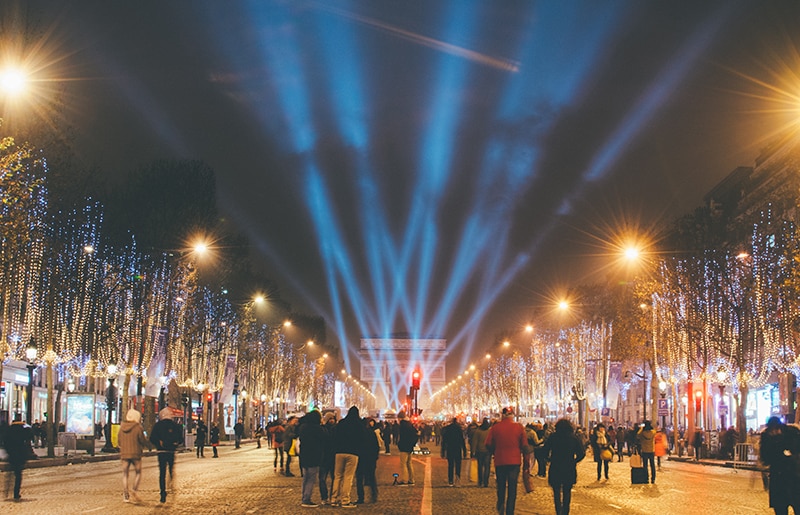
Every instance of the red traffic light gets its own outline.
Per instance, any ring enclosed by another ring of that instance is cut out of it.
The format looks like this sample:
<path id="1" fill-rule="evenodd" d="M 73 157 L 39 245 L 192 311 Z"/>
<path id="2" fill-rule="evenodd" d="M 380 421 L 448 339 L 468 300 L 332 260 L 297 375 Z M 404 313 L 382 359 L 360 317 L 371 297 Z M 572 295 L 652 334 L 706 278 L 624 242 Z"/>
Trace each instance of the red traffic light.
<path id="1" fill-rule="evenodd" d="M 206 398 L 207 402 L 212 402 L 213 400 L 213 394 L 211 393 L 207 393 Z"/>
<path id="2" fill-rule="evenodd" d="M 412 388 L 415 389 L 419 389 L 420 385 L 421 377 L 422 375 L 420 370 L 417 369 L 413 371 L 412 376 Z"/>

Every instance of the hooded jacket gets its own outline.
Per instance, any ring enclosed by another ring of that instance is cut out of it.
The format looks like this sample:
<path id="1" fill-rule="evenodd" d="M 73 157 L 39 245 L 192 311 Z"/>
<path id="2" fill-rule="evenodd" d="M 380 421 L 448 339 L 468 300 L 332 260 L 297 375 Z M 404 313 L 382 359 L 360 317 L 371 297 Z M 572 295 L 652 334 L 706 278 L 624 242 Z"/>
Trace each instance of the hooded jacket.
<path id="1" fill-rule="evenodd" d="M 337 424 L 334 436 L 334 448 L 336 454 L 347 454 L 358 455 L 362 442 L 366 437 L 366 429 L 361 420 L 357 406 L 352 406 L 348 411 L 347 415 Z"/>
<path id="2" fill-rule="evenodd" d="M 142 458 L 144 447 L 150 447 L 140 423 L 132 421 L 123 421 L 120 426 L 120 430 L 118 434 L 118 439 L 120 451 L 120 458 L 123 460 L 140 459 Z"/>
<path id="3" fill-rule="evenodd" d="M 326 437 L 326 432 L 321 423 L 321 417 L 318 411 L 312 411 L 301 418 L 299 423 L 298 436 L 301 442 L 300 449 L 300 459 L 304 468 L 313 468 L 318 467 L 322 464 L 324 453 L 324 448 Z"/>

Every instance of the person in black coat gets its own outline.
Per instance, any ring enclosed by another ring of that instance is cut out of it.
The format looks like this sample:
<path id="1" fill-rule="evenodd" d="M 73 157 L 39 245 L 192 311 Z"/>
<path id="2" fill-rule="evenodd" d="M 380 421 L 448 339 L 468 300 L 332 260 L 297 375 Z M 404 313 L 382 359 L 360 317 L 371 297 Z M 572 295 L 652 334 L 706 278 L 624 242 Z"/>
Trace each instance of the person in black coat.
<path id="1" fill-rule="evenodd" d="M 358 453 L 361 448 L 361 444 L 366 437 L 366 431 L 360 417 L 357 406 L 352 406 L 345 417 L 337 424 L 334 436 L 335 461 L 333 489 L 331 498 L 333 506 L 351 507 L 356 505 L 349 500 L 352 485 L 359 459 Z"/>
<path id="2" fill-rule="evenodd" d="M 380 444 L 375 431 L 380 429 L 376 428 L 374 420 L 370 418 L 365 418 L 364 423 L 367 431 L 360 447 L 358 463 L 356 468 L 357 504 L 363 504 L 365 499 L 364 486 L 369 486 L 371 495 L 370 503 L 376 503 L 378 494 L 376 475 L 377 463 L 380 451 Z"/>
<path id="3" fill-rule="evenodd" d="M 321 424 L 322 420 L 319 411 L 313 410 L 300 419 L 297 433 L 300 443 L 300 463 L 303 470 L 301 507 L 314 507 L 319 506 L 312 501 L 313 490 L 319 475 L 319 470 L 324 457 L 326 438 L 326 431 Z"/>
<path id="4" fill-rule="evenodd" d="M 204 447 L 206 443 L 206 439 L 208 431 L 208 429 L 204 422 L 200 420 L 197 425 L 196 430 L 195 442 L 197 458 L 204 457 Z"/>
<path id="5" fill-rule="evenodd" d="M 448 486 L 460 486 L 462 456 L 465 460 L 467 456 L 466 444 L 463 431 L 457 419 L 453 418 L 450 424 L 446 426 L 442 429 L 442 435 L 441 456 L 448 459 Z"/>
<path id="6" fill-rule="evenodd" d="M 585 446 L 575 434 L 572 423 L 566 419 L 559 419 L 555 425 L 555 431 L 547 439 L 544 444 L 545 457 L 550 463 L 548 481 L 553 491 L 556 515 L 568 514 L 571 500 L 571 489 L 577 481 L 577 463 L 585 458 Z"/>
<path id="7" fill-rule="evenodd" d="M 773 508 L 776 515 L 788 515 L 788 509 L 791 505 L 795 513 L 800 513 L 800 457 L 800 431 L 796 427 L 783 424 L 778 417 L 772 417 L 767 421 L 767 426 L 760 436 L 759 456 L 762 463 L 769 467 L 769 506 Z"/>
<path id="8" fill-rule="evenodd" d="M 32 443 L 34 437 L 31 428 L 25 425 L 22 421 L 21 413 L 16 413 L 12 424 L 6 428 L 3 435 L 3 444 L 8 456 L 8 461 L 14 476 L 13 497 L 14 501 L 21 501 L 20 493 L 23 471 L 25 465 L 32 453 Z M 6 481 L 11 482 L 11 475 Z M 7 493 L 9 489 L 7 483 L 6 488 Z"/>

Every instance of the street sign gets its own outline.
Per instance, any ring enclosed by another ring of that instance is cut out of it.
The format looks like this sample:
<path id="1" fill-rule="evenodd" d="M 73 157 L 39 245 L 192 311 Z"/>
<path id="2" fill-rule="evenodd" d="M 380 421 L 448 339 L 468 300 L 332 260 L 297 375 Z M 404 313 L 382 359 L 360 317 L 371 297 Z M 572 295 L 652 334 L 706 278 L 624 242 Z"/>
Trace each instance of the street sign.
<path id="1" fill-rule="evenodd" d="M 601 416 L 604 417 L 610 417 L 610 408 L 605 407 L 601 409 Z"/>
<path id="2" fill-rule="evenodd" d="M 657 399 L 658 403 L 657 406 L 658 406 L 657 410 L 658 416 L 668 416 L 669 412 L 667 400 L 666 398 L 659 398 L 661 399 Z"/>
<path id="3" fill-rule="evenodd" d="M 718 412 L 720 416 L 727 416 L 729 412 L 728 405 L 721 403 L 720 403 L 718 407 Z"/>

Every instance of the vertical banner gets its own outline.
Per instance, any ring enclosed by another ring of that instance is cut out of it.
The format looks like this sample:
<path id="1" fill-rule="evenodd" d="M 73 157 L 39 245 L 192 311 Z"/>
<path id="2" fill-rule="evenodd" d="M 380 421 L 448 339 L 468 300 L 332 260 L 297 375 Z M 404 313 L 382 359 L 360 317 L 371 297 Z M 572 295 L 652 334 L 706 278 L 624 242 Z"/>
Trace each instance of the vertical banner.
<path id="1" fill-rule="evenodd" d="M 228 355 L 227 357 L 223 380 L 223 386 L 218 401 L 224 405 L 232 404 L 233 400 L 233 389 L 236 376 L 236 355 Z"/>
<path id="2" fill-rule="evenodd" d="M 585 393 L 586 397 L 589 401 L 592 408 L 596 408 L 599 404 L 598 399 L 602 398 L 602 391 L 598 395 L 597 380 L 597 368 L 598 362 L 595 360 L 587 360 L 585 373 L 586 377 L 585 384 L 586 382 Z M 592 400 L 594 401 L 592 406 Z"/>
<path id="3" fill-rule="evenodd" d="M 790 413 L 790 406 L 792 398 L 792 387 L 791 374 L 784 372 L 779 374 L 779 381 L 778 385 L 780 413 L 784 415 Z"/>
<path id="4" fill-rule="evenodd" d="M 606 397 L 607 408 L 614 410 L 617 409 L 618 401 L 621 389 L 622 363 L 618 361 L 611 361 L 609 368 L 609 376 Z"/>
<path id="5" fill-rule="evenodd" d="M 166 362 L 166 349 L 167 337 L 166 329 L 162 328 L 154 328 L 153 333 L 154 338 L 153 353 L 147 371 L 147 382 L 145 386 L 145 396 L 158 398 L 162 384 L 161 381 L 164 373 Z"/>

